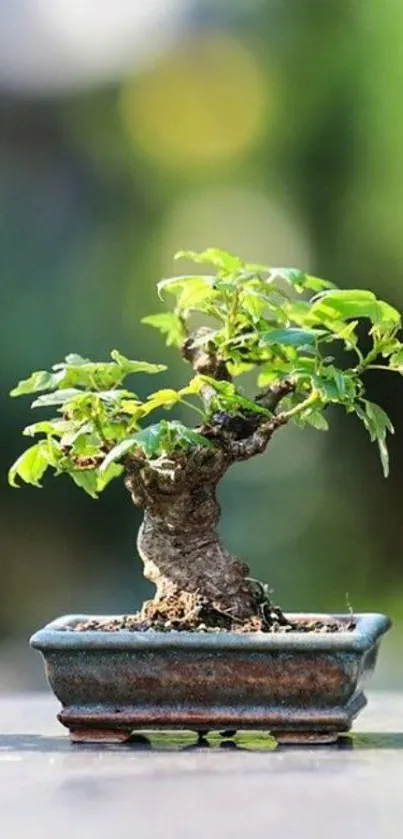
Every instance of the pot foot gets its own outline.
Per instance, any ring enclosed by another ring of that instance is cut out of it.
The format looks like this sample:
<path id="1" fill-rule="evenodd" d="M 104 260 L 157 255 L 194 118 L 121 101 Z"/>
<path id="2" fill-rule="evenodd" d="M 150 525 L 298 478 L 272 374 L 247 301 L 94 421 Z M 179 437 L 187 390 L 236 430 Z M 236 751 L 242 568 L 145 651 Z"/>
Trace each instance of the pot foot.
<path id="1" fill-rule="evenodd" d="M 291 730 L 287 731 L 274 731 L 270 733 L 280 745 L 308 745 L 331 744 L 337 742 L 339 735 L 338 731 L 298 731 Z"/>
<path id="2" fill-rule="evenodd" d="M 118 729 L 96 728 L 73 727 L 69 730 L 71 743 L 122 743 L 128 741 L 132 733 L 132 729 Z"/>

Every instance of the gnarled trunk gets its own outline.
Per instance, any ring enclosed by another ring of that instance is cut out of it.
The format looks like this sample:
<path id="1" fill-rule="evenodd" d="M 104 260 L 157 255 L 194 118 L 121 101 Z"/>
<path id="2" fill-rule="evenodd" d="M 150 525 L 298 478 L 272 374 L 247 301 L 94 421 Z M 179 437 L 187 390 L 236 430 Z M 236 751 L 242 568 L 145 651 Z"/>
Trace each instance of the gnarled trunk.
<path id="1" fill-rule="evenodd" d="M 174 598 L 189 603 L 196 594 L 206 607 L 225 614 L 229 619 L 244 622 L 257 617 L 259 626 L 275 621 L 288 623 L 281 612 L 270 603 L 264 591 L 258 595 L 249 575 L 248 566 L 225 550 L 220 543 L 216 529 L 221 511 L 216 496 L 217 485 L 228 468 L 235 462 L 245 460 L 263 452 L 275 431 L 287 422 L 286 415 L 275 415 L 275 410 L 280 401 L 294 389 L 294 382 L 284 380 L 260 396 L 260 403 L 270 414 L 251 411 L 237 412 L 233 415 L 217 413 L 200 430 L 213 444 L 213 448 L 201 447 L 149 461 L 137 455 L 129 455 L 126 462 L 126 483 L 135 504 L 144 509 L 144 520 L 138 535 L 138 549 L 144 564 L 144 575 L 157 586 L 153 604 L 169 604 Z M 225 363 L 217 356 L 196 347 L 191 340 L 183 345 L 183 354 L 197 372 L 224 380 L 230 379 Z M 204 395 L 207 406 L 212 396 L 208 385 Z"/>
<path id="2" fill-rule="evenodd" d="M 138 551 L 144 563 L 144 576 L 156 585 L 155 601 L 161 602 L 173 596 L 196 592 L 213 607 L 235 618 L 244 620 L 256 614 L 256 598 L 251 583 L 247 578 L 249 574 L 248 566 L 225 550 L 220 543 L 216 528 L 221 512 L 216 496 L 217 484 L 231 463 L 231 459 L 223 452 L 205 450 L 191 456 L 184 454 L 171 461 L 167 459 L 141 464 L 133 458 L 128 463 L 126 483 L 134 502 L 144 509 L 144 520 L 138 535 Z"/>

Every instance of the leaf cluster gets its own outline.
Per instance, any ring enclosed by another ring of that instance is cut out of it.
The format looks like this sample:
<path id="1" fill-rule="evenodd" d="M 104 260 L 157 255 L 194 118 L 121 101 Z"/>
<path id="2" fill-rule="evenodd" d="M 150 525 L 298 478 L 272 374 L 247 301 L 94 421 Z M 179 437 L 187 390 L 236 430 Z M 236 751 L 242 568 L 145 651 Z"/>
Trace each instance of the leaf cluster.
<path id="1" fill-rule="evenodd" d="M 22 432 L 26 436 L 44 435 L 41 440 L 30 447 L 18 458 L 9 471 L 9 481 L 12 486 L 18 486 L 18 478 L 38 487 L 47 468 L 52 466 L 57 474 L 68 473 L 77 485 L 94 497 L 114 478 L 122 473 L 123 465 L 116 462 L 132 451 L 150 460 L 196 445 L 211 446 L 209 440 L 176 420 L 170 422 L 164 421 L 144 427 L 144 423 L 153 412 L 162 408 L 168 409 L 179 403 L 185 404 L 204 415 L 202 410 L 187 400 L 188 396 L 197 397 L 205 382 L 201 377 L 194 377 L 188 386 L 178 391 L 168 388 L 153 392 L 143 402 L 134 391 L 121 387 L 127 376 L 140 373 L 155 374 L 166 370 L 165 365 L 129 360 L 115 349 L 111 354 L 112 362 L 93 362 L 74 354 L 68 355 L 63 363 L 55 364 L 51 371 L 38 371 L 19 383 L 11 392 L 12 397 L 48 391 L 36 397 L 31 404 L 32 408 L 54 408 L 57 416 L 28 425 Z"/>
<path id="2" fill-rule="evenodd" d="M 403 373 L 403 346 L 400 339 L 401 315 L 395 308 L 366 289 L 338 289 L 333 283 L 293 268 L 278 268 L 244 262 L 237 257 L 217 249 L 211 248 L 201 253 L 182 251 L 176 257 L 213 267 L 215 273 L 178 276 L 162 280 L 158 285 L 159 296 L 164 299 L 168 295 L 174 299 L 173 311 L 147 318 L 147 322 L 164 332 L 168 343 L 178 345 L 194 314 L 205 316 L 207 325 L 194 334 L 193 344 L 214 353 L 224 361 L 234 381 L 247 371 L 257 371 L 257 389 L 264 393 L 285 380 L 292 380 L 295 390 L 281 405 L 287 417 L 300 426 L 311 425 L 320 430 L 329 428 L 324 413 L 329 404 L 342 405 L 347 412 L 356 414 L 379 447 L 384 473 L 388 474 L 387 433 L 393 431 L 392 423 L 383 410 L 366 398 L 363 376 L 367 370 L 380 369 Z M 371 343 L 365 354 L 360 347 L 359 328 L 364 321 Z M 255 409 L 262 403 L 258 394 Z"/>
<path id="3" fill-rule="evenodd" d="M 326 431 L 328 425 L 324 410 L 331 404 L 339 404 L 349 413 L 356 414 L 378 446 L 385 475 L 388 471 L 387 433 L 394 429 L 383 409 L 365 398 L 365 371 L 378 368 L 403 373 L 403 346 L 400 340 L 401 317 L 397 310 L 368 291 L 357 289 L 340 290 L 328 282 L 295 269 L 273 268 L 249 263 L 213 247 L 201 253 L 181 252 L 176 256 L 210 267 L 211 273 L 191 274 L 163 279 L 158 285 L 159 298 L 173 300 L 172 310 L 151 315 L 142 321 L 162 331 L 168 346 L 181 348 L 186 340 L 195 351 L 220 361 L 227 372 L 226 380 L 200 373 L 193 376 L 187 386 L 177 391 L 171 388 L 156 390 L 144 401 L 124 383 L 130 375 L 162 373 L 166 366 L 131 360 L 114 349 L 108 362 L 94 362 L 73 353 L 47 371 L 37 371 L 17 385 L 10 395 L 35 394 L 32 408 L 52 408 L 55 416 L 25 427 L 24 436 L 42 436 L 16 460 L 9 472 L 9 482 L 16 487 L 19 479 L 37 486 L 49 466 L 58 474 L 66 473 L 93 498 L 123 471 L 125 458 L 131 455 L 150 463 L 166 456 L 212 446 L 211 440 L 203 433 L 218 413 L 231 417 L 255 414 L 263 421 L 274 414 L 272 396 L 284 382 L 292 383 L 277 409 L 285 420 Z M 152 412 L 183 405 L 195 410 L 199 425 L 193 430 L 177 419 L 148 423 Z M 256 373 L 257 398 L 250 400 L 244 394 L 238 378 L 247 371 Z M 367 323 L 371 346 L 365 353 L 361 350 L 358 329 L 362 320 Z M 192 327 L 195 314 L 198 319 L 197 329 Z"/>

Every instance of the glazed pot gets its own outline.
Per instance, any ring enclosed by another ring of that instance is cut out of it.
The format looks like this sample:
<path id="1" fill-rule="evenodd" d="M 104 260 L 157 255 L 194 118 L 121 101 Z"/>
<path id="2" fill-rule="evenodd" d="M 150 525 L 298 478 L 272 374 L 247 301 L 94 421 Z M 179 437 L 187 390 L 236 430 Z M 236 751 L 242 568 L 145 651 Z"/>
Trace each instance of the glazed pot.
<path id="1" fill-rule="evenodd" d="M 193 632 L 74 631 L 74 625 L 93 618 L 81 615 L 67 616 L 52 622 L 32 637 L 31 645 L 43 654 L 49 684 L 62 705 L 58 718 L 69 730 L 73 742 L 126 741 L 133 731 L 141 729 L 192 730 L 196 731 L 253 729 L 269 731 L 280 742 L 329 743 L 351 728 L 353 720 L 366 703 L 363 687 L 375 666 L 381 636 L 388 630 L 391 620 L 380 614 L 355 615 L 356 629 L 330 633 L 261 633 Z M 290 620 L 329 620 L 329 615 L 291 615 Z M 332 616 L 346 623 L 351 621 L 351 615 Z"/>

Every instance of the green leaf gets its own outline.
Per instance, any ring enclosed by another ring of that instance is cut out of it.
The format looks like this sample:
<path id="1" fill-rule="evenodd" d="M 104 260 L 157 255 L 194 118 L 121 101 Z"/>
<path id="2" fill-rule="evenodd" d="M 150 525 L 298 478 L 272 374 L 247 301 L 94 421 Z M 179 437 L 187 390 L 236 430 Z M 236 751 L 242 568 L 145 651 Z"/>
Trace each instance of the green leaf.
<path id="1" fill-rule="evenodd" d="M 264 388 L 274 383 L 279 381 L 279 372 L 269 363 L 260 369 L 257 380 L 258 388 Z"/>
<path id="2" fill-rule="evenodd" d="M 144 404 L 136 400 L 129 400 L 123 399 L 119 406 L 119 411 L 129 415 L 138 420 L 143 414 L 143 410 Z"/>
<path id="3" fill-rule="evenodd" d="M 119 442 L 127 437 L 129 432 L 136 430 L 136 418 L 133 418 L 131 414 L 129 417 L 120 417 L 118 420 L 112 417 L 110 421 L 102 420 L 102 432 L 105 439 L 110 443 L 115 443 Z M 121 416 L 122 406 L 119 406 L 119 414 Z"/>
<path id="4" fill-rule="evenodd" d="M 105 391 L 98 391 L 94 393 L 82 393 L 83 397 L 87 396 L 92 397 L 106 403 L 114 403 L 117 405 L 123 400 L 128 399 L 132 399 L 137 402 L 138 400 L 136 394 L 126 389 L 112 389 Z"/>
<path id="5" fill-rule="evenodd" d="M 190 250 L 183 250 L 176 253 L 174 258 L 177 260 L 183 258 L 198 263 L 213 265 L 217 269 L 229 273 L 235 273 L 244 267 L 244 263 L 237 257 L 225 251 L 218 248 L 209 248 L 201 252 L 197 252 Z"/>
<path id="6" fill-rule="evenodd" d="M 214 278 L 213 285 L 214 289 L 219 291 L 223 291 L 228 293 L 232 293 L 237 291 L 239 287 L 238 280 L 238 276 L 225 275 L 224 277 L 219 275 Z"/>
<path id="7" fill-rule="evenodd" d="M 389 454 L 385 438 L 381 437 L 383 438 L 378 438 L 378 447 L 384 476 L 386 479 L 389 475 Z"/>
<path id="8" fill-rule="evenodd" d="M 111 352 L 112 358 L 124 372 L 126 376 L 131 373 L 140 373 L 155 374 L 166 370 L 168 368 L 163 364 L 156 364 L 147 362 L 128 359 L 117 350 L 116 349 Z"/>
<path id="9" fill-rule="evenodd" d="M 212 386 L 216 392 L 223 394 L 229 397 L 233 396 L 235 392 L 235 387 L 233 383 L 221 380 L 216 379 L 212 377 L 202 374 L 197 377 L 204 383 Z"/>
<path id="10" fill-rule="evenodd" d="M 312 290 L 316 292 L 320 292 L 321 290 L 332 289 L 336 288 L 335 284 L 330 281 L 310 275 L 305 274 L 303 283 L 305 288 Z"/>
<path id="11" fill-rule="evenodd" d="M 36 422 L 26 427 L 22 432 L 24 436 L 34 436 L 39 433 L 43 433 L 51 436 L 55 435 L 60 437 L 69 430 L 71 429 L 72 425 L 71 421 L 60 419 L 62 418 L 55 418 L 55 419 Z"/>
<path id="12" fill-rule="evenodd" d="M 109 466 L 100 473 L 100 470 L 97 471 L 97 477 L 96 488 L 97 492 L 101 492 L 114 478 L 120 477 L 124 470 L 124 466 L 120 464 L 114 463 L 110 463 Z"/>
<path id="13" fill-rule="evenodd" d="M 227 361 L 227 367 L 229 374 L 233 377 L 237 377 L 245 373 L 252 371 L 254 368 L 255 364 L 241 361 Z"/>
<path id="14" fill-rule="evenodd" d="M 65 358 L 65 362 L 69 365 L 77 366 L 86 365 L 91 363 L 90 359 L 84 358 L 79 355 L 74 353 L 69 353 Z M 57 366 L 55 364 L 54 369 L 57 369 Z"/>
<path id="15" fill-rule="evenodd" d="M 208 278 L 201 277 L 188 281 L 179 297 L 177 305 L 179 309 L 184 310 L 198 309 L 205 303 L 209 302 L 217 296 L 217 293 Z"/>
<path id="16" fill-rule="evenodd" d="M 63 389 L 51 393 L 45 394 L 39 397 L 33 402 L 31 407 L 42 407 L 58 405 L 63 405 L 78 396 L 84 396 L 83 391 L 73 388 Z"/>
<path id="17" fill-rule="evenodd" d="M 313 376 L 315 372 L 317 363 L 316 359 L 311 356 L 299 356 L 295 363 L 295 367 L 292 367 L 292 375 Z"/>
<path id="18" fill-rule="evenodd" d="M 391 355 L 389 361 L 391 369 L 396 369 L 403 372 L 403 346 L 399 346 L 401 347 Z"/>
<path id="19" fill-rule="evenodd" d="M 274 344 L 280 344 L 288 346 L 302 346 L 313 345 L 321 338 L 327 334 L 326 330 L 320 329 L 306 329 L 290 327 L 282 329 L 274 329 L 259 334 L 262 342 L 269 345 Z"/>
<path id="20" fill-rule="evenodd" d="M 371 427 L 373 430 L 375 437 L 386 436 L 386 432 L 394 433 L 394 427 L 387 413 L 377 404 L 367 400 L 364 400 L 366 414 Z"/>
<path id="21" fill-rule="evenodd" d="M 62 446 L 72 446 L 76 441 L 76 440 L 82 436 L 92 432 L 94 428 L 93 423 L 85 422 L 81 422 L 67 421 L 66 424 L 68 426 L 60 441 Z"/>
<path id="22" fill-rule="evenodd" d="M 178 315 L 172 312 L 164 312 L 144 317 L 141 322 L 156 328 L 162 333 L 166 335 L 166 340 L 167 346 L 173 346 L 180 347 L 186 336 L 182 320 Z"/>
<path id="23" fill-rule="evenodd" d="M 315 388 L 321 397 L 325 402 L 332 402 L 336 403 L 340 402 L 339 390 L 335 381 L 324 376 L 314 376 L 312 377 L 315 387 Z"/>
<path id="24" fill-rule="evenodd" d="M 294 321 L 296 324 L 304 327 L 313 325 L 311 321 L 315 322 L 315 318 L 311 318 L 311 309 L 309 301 L 303 300 L 288 300 L 282 305 L 282 309 L 289 320 Z"/>
<path id="25" fill-rule="evenodd" d="M 87 433 L 78 431 L 73 434 L 64 436 L 61 441 L 61 446 L 72 447 L 73 454 L 82 457 L 93 457 L 98 455 L 103 442 L 101 437 L 96 432 L 92 433 Z"/>
<path id="26" fill-rule="evenodd" d="M 383 409 L 375 403 L 365 400 L 361 400 L 361 404 L 355 404 L 355 410 L 369 433 L 372 441 L 377 441 L 381 461 L 383 469 L 384 476 L 387 477 L 389 473 L 389 457 L 386 442 L 386 438 L 387 432 L 394 433 L 394 427 L 389 417 Z"/>
<path id="27" fill-rule="evenodd" d="M 217 393 L 218 404 L 219 408 L 224 408 L 231 412 L 239 413 L 242 409 L 270 416 L 271 412 L 257 403 L 241 395 L 236 389 L 234 384 L 229 382 L 219 381 L 209 376 L 201 375 L 200 379 L 211 386 Z"/>
<path id="28" fill-rule="evenodd" d="M 349 377 L 345 375 L 340 371 L 333 367 L 332 375 L 338 391 L 338 394 L 341 400 L 345 399 L 348 394 L 349 387 L 350 381 Z"/>
<path id="29" fill-rule="evenodd" d="M 157 286 L 159 296 L 161 298 L 163 290 L 178 297 L 177 306 L 179 310 L 188 310 L 200 307 L 203 303 L 207 303 L 217 296 L 217 292 L 214 287 L 216 281 L 215 277 L 201 275 L 199 276 L 189 276 L 169 278 L 160 281 Z"/>
<path id="30" fill-rule="evenodd" d="M 69 410 L 74 411 L 75 418 L 80 418 L 79 415 L 83 418 L 94 410 L 98 411 L 101 402 L 109 406 L 118 407 L 122 400 L 133 399 L 136 401 L 136 395 L 131 391 L 124 389 L 113 389 L 106 391 L 87 391 L 76 389 L 66 389 L 43 395 L 37 398 L 32 404 L 32 408 L 58 405 L 63 406 Z"/>
<path id="31" fill-rule="evenodd" d="M 293 268 L 278 267 L 276 268 L 272 268 L 270 272 L 272 277 L 284 279 L 292 285 L 296 290 L 300 292 L 306 289 L 318 292 L 323 290 L 336 288 L 333 282 L 307 274 L 299 269 Z"/>
<path id="32" fill-rule="evenodd" d="M 95 499 L 97 498 L 98 482 L 97 471 L 94 469 L 83 469 L 81 470 L 71 470 L 69 473 L 76 485 L 85 490 L 86 493 Z"/>
<path id="33" fill-rule="evenodd" d="M 286 280 L 289 283 L 294 286 L 297 290 L 301 291 L 304 287 L 304 283 L 305 275 L 301 270 L 295 268 L 277 267 L 273 267 L 271 270 L 271 278 L 278 278 Z"/>
<path id="34" fill-rule="evenodd" d="M 335 326 L 333 329 L 336 338 L 343 340 L 347 346 L 351 347 L 355 347 L 358 342 L 358 337 L 355 331 L 358 324 L 358 320 L 354 320 L 345 325 L 341 329 Z"/>
<path id="35" fill-rule="evenodd" d="M 55 461 L 54 453 L 47 441 L 41 441 L 23 452 L 11 467 L 8 473 L 8 480 L 11 486 L 18 488 L 17 477 L 21 478 L 24 482 L 39 487 L 41 486 L 40 481 L 49 465 L 54 465 Z"/>
<path id="36" fill-rule="evenodd" d="M 118 460 L 125 455 L 137 445 L 138 445 L 135 436 L 131 436 L 133 437 L 127 438 L 116 445 L 109 451 L 99 468 L 99 473 L 104 474 L 112 463 Z"/>
<path id="37" fill-rule="evenodd" d="M 161 453 L 161 447 L 165 433 L 165 427 L 161 422 L 150 426 L 137 432 L 132 438 L 138 448 L 140 448 L 144 453 L 146 457 L 151 459 L 157 456 Z"/>
<path id="38" fill-rule="evenodd" d="M 316 296 L 312 305 L 311 312 L 322 319 L 331 319 L 338 318 L 345 319 L 366 317 L 375 323 L 379 318 L 379 312 L 375 294 L 369 291 L 353 289 L 345 290 L 335 289 L 330 291 L 324 291 Z"/>
<path id="39" fill-rule="evenodd" d="M 20 381 L 18 384 L 10 393 L 11 397 L 15 397 L 36 392 L 55 388 L 63 377 L 63 373 L 56 374 L 45 371 L 38 371 L 31 374 L 30 378 Z"/>
<path id="40" fill-rule="evenodd" d="M 314 382 L 317 387 L 326 397 L 332 401 L 342 402 L 347 399 L 354 399 L 356 390 L 354 380 L 354 376 L 350 373 L 342 371 L 332 365 L 329 365 L 323 368 L 322 375 L 314 377 Z"/>
<path id="41" fill-rule="evenodd" d="M 137 432 L 130 438 L 115 446 L 107 455 L 100 468 L 101 475 L 108 468 L 111 463 L 117 460 L 135 448 L 139 448 L 150 460 L 164 453 L 168 453 L 177 447 L 200 445 L 206 447 L 213 447 L 212 443 L 202 435 L 192 429 L 189 429 L 178 421 L 168 422 L 164 421 L 150 426 Z"/>
<path id="42" fill-rule="evenodd" d="M 92 362 L 72 353 L 66 357 L 65 362 L 53 365 L 53 369 L 59 372 L 51 374 L 52 377 L 48 384 L 47 389 L 56 389 L 83 388 L 87 390 L 108 390 L 120 384 L 126 375 L 143 372 L 150 373 L 157 373 L 166 366 L 150 364 L 146 362 L 132 361 L 128 359 L 116 350 L 111 353 L 113 362 Z"/>
<path id="43" fill-rule="evenodd" d="M 384 301 L 378 300 L 377 303 L 378 313 L 379 317 L 378 318 L 379 322 L 386 324 L 391 324 L 394 328 L 401 326 L 401 314 L 393 307 L 389 304 Z"/>
<path id="44" fill-rule="evenodd" d="M 58 375 L 61 376 L 58 386 L 63 389 L 71 387 L 81 387 L 94 390 L 110 388 L 120 383 L 124 377 L 123 371 L 117 364 L 109 362 L 92 362 L 72 354 L 66 357 L 66 362 L 54 365 L 53 369 L 60 371 Z M 73 359 L 78 363 L 73 363 Z"/>
<path id="45" fill-rule="evenodd" d="M 248 288 L 240 294 L 240 305 L 242 306 L 242 310 L 247 312 L 251 317 L 253 321 L 258 322 L 266 310 L 267 308 L 267 300 L 263 298 L 260 294 L 253 289 Z"/>
<path id="46" fill-rule="evenodd" d="M 174 420 L 169 423 L 169 426 L 175 430 L 177 434 L 177 440 L 180 442 L 185 442 L 186 444 L 202 446 L 206 448 L 214 448 L 213 443 L 209 439 L 192 429 L 188 428 L 178 421 Z"/>
<path id="47" fill-rule="evenodd" d="M 256 402 L 240 395 L 239 393 L 235 393 L 231 400 L 235 409 L 240 411 L 241 407 L 242 408 L 255 413 L 259 413 L 267 416 L 271 416 L 271 412 Z"/>
<path id="48" fill-rule="evenodd" d="M 216 276 L 198 275 L 197 276 L 191 275 L 183 275 L 163 279 L 157 283 L 157 291 L 159 298 L 163 300 L 163 292 L 166 292 L 175 296 L 179 297 L 182 293 L 188 284 L 201 280 L 208 284 L 211 289 L 216 281 Z"/>
<path id="49" fill-rule="evenodd" d="M 203 379 L 199 375 L 195 375 L 189 382 L 186 386 L 179 391 L 179 394 L 181 397 L 189 395 L 198 395 L 201 391 L 204 385 Z"/>
<path id="50" fill-rule="evenodd" d="M 168 389 L 162 389 L 154 393 L 149 396 L 146 403 L 142 405 L 143 415 L 146 415 L 152 411 L 160 407 L 170 408 L 176 403 L 180 401 L 180 397 L 179 393 L 172 389 L 166 388 Z"/>
<path id="51" fill-rule="evenodd" d="M 306 422 L 317 430 L 323 431 L 327 431 L 329 429 L 329 425 L 322 413 L 315 411 L 306 414 L 305 417 Z"/>

